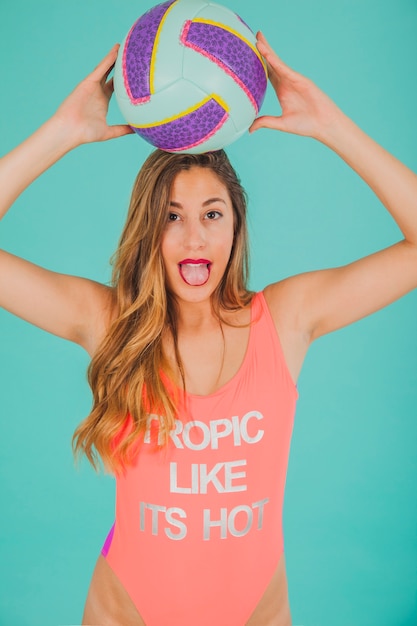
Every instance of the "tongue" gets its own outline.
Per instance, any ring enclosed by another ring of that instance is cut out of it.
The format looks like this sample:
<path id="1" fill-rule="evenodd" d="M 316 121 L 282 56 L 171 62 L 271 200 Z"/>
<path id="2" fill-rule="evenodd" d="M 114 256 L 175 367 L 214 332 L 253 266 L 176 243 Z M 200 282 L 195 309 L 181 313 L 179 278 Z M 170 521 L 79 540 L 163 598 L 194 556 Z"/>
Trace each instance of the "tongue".
<path id="1" fill-rule="evenodd" d="M 209 275 L 209 270 L 207 264 L 181 264 L 180 269 L 181 275 L 186 283 L 192 286 L 198 286 L 202 285 L 208 281 Z"/>

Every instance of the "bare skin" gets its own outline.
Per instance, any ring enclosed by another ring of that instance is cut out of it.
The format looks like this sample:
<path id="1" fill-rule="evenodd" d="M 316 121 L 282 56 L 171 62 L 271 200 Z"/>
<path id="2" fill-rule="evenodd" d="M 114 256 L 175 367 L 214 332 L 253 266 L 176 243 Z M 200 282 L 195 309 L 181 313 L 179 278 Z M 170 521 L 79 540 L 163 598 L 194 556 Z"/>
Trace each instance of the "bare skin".
<path id="1" fill-rule="evenodd" d="M 366 135 L 324 94 L 310 81 L 287 66 L 278 58 L 262 35 L 258 34 L 257 44 L 268 65 L 270 79 L 282 109 L 281 116 L 264 116 L 253 122 L 252 131 L 262 127 L 312 137 L 336 152 L 371 188 L 402 231 L 403 239 L 394 245 L 343 267 L 301 274 L 267 286 L 265 295 L 280 338 L 289 371 L 296 382 L 309 345 L 316 339 L 376 311 L 417 287 L 417 176 Z M 193 195 L 183 176 L 176 189 L 175 210 L 178 215 L 162 248 L 168 276 L 179 302 L 179 345 L 189 391 L 204 395 L 221 386 L 237 372 L 244 357 L 249 329 L 224 325 L 225 351 L 217 319 L 212 316 L 210 296 L 215 286 L 212 281 L 191 295 L 178 278 L 173 238 L 178 237 L 177 245 L 184 246 L 180 258 L 208 258 L 212 253 L 220 266 L 225 261 L 213 242 L 212 231 L 225 223 L 224 242 L 230 241 L 230 220 L 226 219 L 230 207 L 226 196 L 213 208 L 224 214 L 224 220 L 203 210 L 204 201 L 223 192 L 213 179 L 205 178 L 205 183 L 216 185 Z M 0 306 L 49 332 L 77 343 L 93 355 L 107 329 L 114 310 L 114 293 L 106 287 L 85 279 L 53 273 L 0 250 Z M 132 132 L 126 125 L 109 126 L 106 121 L 107 109 L 113 88 L 108 76 L 117 55 L 116 46 L 63 103 L 54 116 L 25 142 L 0 160 L 0 217 L 4 214 L 26 187 L 67 152 L 84 143 L 112 139 Z M 144 623 L 104 559 L 99 558 L 86 605 L 84 624 L 107 626 L 137 626 Z M 261 601 L 249 621 L 249 626 L 289 626 L 290 620 L 284 558 L 282 560 Z M 192 376 L 196 363 L 207 362 L 203 377 Z M 249 310 L 245 309 L 235 315 L 235 321 L 247 323 Z M 212 275 L 217 281 L 221 273 L 215 270 Z M 166 349 L 170 353 L 170 342 L 167 336 Z"/>

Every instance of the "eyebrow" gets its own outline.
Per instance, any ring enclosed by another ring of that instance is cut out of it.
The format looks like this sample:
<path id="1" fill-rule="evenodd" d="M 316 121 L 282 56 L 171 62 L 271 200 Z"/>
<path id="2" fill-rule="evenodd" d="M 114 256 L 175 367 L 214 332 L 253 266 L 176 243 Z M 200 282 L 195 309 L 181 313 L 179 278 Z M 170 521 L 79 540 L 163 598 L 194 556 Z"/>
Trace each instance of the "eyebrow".
<path id="1" fill-rule="evenodd" d="M 226 205 L 226 203 L 222 198 L 216 197 L 212 197 L 214 198 L 210 198 L 203 202 L 202 206 L 205 207 L 218 202 L 221 202 Z M 177 208 L 183 208 L 182 204 L 178 202 L 172 201 L 170 201 L 170 206 Z"/>

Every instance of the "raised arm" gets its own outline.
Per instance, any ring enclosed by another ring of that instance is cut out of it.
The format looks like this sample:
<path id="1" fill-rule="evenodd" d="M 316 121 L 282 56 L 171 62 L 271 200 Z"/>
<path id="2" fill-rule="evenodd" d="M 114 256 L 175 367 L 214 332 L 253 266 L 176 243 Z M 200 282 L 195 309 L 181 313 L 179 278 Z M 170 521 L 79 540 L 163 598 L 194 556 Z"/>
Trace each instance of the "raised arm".
<path id="1" fill-rule="evenodd" d="M 113 81 L 108 79 L 117 55 L 118 46 L 114 46 L 110 52 L 99 64 L 92 73 L 81 82 L 62 104 L 53 116 L 30 137 L 11 152 L 0 159 L 0 218 L 4 215 L 19 195 L 39 176 L 69 151 L 84 143 L 107 140 L 131 133 L 130 127 L 123 125 L 109 126 L 106 121 L 108 106 L 113 90 Z M 0 306 L 45 330 L 81 344 L 89 351 L 93 351 L 111 309 L 111 290 L 90 280 L 58 274 L 39 267 L 4 251 L 0 251 Z"/>
<path id="2" fill-rule="evenodd" d="M 403 164 L 385 150 L 363 132 L 312 82 L 285 65 L 272 50 L 263 35 L 258 33 L 258 47 L 268 63 L 270 79 L 281 105 L 282 112 L 281 116 L 264 116 L 257 119 L 252 126 L 251 131 L 264 127 L 307 136 L 317 139 L 337 153 L 372 189 L 392 216 L 403 233 L 404 239 L 392 246 L 343 267 L 301 274 L 269 287 L 269 295 L 272 306 L 279 307 L 279 301 L 284 297 L 296 311 L 299 329 L 311 340 L 355 321 L 387 305 L 417 287 L 417 176 Z"/>

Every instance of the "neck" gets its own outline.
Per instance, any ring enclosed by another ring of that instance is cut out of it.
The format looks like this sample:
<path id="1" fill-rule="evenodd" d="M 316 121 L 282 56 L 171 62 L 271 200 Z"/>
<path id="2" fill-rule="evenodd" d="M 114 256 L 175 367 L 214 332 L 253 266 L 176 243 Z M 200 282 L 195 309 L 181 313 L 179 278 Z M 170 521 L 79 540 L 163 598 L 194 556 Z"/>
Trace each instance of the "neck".
<path id="1" fill-rule="evenodd" d="M 178 303 L 178 330 L 181 332 L 185 331 L 190 332 L 200 332 L 204 329 L 207 330 L 214 327 L 218 328 L 219 324 L 218 318 L 214 315 L 210 300 L 196 303 L 182 302 Z"/>

